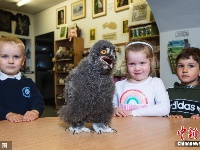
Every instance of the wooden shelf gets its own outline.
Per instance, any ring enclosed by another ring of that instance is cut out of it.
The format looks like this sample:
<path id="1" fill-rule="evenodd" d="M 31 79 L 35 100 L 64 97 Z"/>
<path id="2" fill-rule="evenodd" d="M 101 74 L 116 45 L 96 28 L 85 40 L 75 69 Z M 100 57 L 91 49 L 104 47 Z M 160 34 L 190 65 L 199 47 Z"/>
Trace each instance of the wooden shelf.
<path id="1" fill-rule="evenodd" d="M 66 84 L 56 84 L 56 86 L 64 86 Z"/>
<path id="2" fill-rule="evenodd" d="M 62 74 L 68 74 L 70 72 L 59 71 L 55 71 L 55 73 Z"/>
<path id="3" fill-rule="evenodd" d="M 55 84 L 54 82 L 55 88 L 55 104 L 57 110 L 63 103 L 64 99 L 57 99 L 58 95 L 63 94 L 63 91 L 65 84 L 59 84 L 58 81 L 61 77 L 62 78 L 64 79 L 69 73 L 70 72 L 62 71 L 58 71 L 59 66 L 64 66 L 67 64 L 74 64 L 74 67 L 76 67 L 82 58 L 82 54 L 84 49 L 84 39 L 79 37 L 75 37 L 74 39 L 73 37 L 71 41 L 68 39 L 59 40 L 55 41 L 55 46 L 54 53 L 55 55 L 60 46 L 64 47 L 67 49 L 73 49 L 74 56 L 72 57 L 74 58 L 70 58 L 55 60 L 54 63 L 54 67 L 55 69 L 54 74 Z"/>
<path id="4" fill-rule="evenodd" d="M 74 60 L 71 58 L 67 58 L 65 59 L 61 59 L 54 61 L 57 62 L 70 61 Z"/>
<path id="5" fill-rule="evenodd" d="M 159 35 L 151 35 L 147 36 L 140 36 L 136 38 L 131 37 L 130 40 L 139 39 L 144 39 L 148 40 L 151 39 L 149 40 L 154 39 L 160 38 L 159 37 Z"/>

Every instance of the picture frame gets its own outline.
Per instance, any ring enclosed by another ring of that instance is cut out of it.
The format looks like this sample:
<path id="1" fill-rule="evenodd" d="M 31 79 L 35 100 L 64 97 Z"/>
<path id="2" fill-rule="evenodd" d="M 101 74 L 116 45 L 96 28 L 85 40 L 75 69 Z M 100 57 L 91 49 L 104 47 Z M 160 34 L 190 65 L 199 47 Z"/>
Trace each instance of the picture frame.
<path id="1" fill-rule="evenodd" d="M 71 19 L 72 21 L 77 20 L 83 18 L 87 17 L 86 16 L 86 1 L 85 0 L 82 0 L 78 1 L 74 3 L 71 4 Z"/>
<path id="2" fill-rule="evenodd" d="M 63 6 L 63 7 L 56 9 L 56 27 L 59 28 L 64 25 L 66 24 L 66 8 L 67 10 L 66 6 Z"/>
<path id="3" fill-rule="evenodd" d="M 89 33 L 90 37 L 89 35 L 89 41 L 92 42 L 96 40 L 96 33 L 97 35 L 96 30 L 97 32 L 96 28 L 91 28 L 89 29 Z"/>
<path id="4" fill-rule="evenodd" d="M 129 22 L 128 26 L 136 25 L 141 24 L 149 23 L 150 21 L 150 15 L 151 11 L 149 6 L 147 2 L 143 0 L 144 1 L 135 2 L 130 4 L 129 7 L 129 19 L 128 24 Z"/>
<path id="5" fill-rule="evenodd" d="M 106 5 L 107 7 L 107 0 L 92 0 L 92 18 L 97 18 L 98 17 L 105 16 L 107 12 L 106 9 L 107 11 Z"/>
<path id="6" fill-rule="evenodd" d="M 129 32 L 128 23 L 128 19 L 123 19 L 122 22 L 122 35 L 127 35 Z"/>
<path id="7" fill-rule="evenodd" d="M 123 11 L 124 10 L 129 9 L 129 5 L 131 2 L 131 0 L 114 0 L 114 6 L 115 12 Z"/>
<path id="8" fill-rule="evenodd" d="M 60 26 L 60 36 L 59 34 L 60 37 L 58 38 L 62 39 L 66 39 L 67 37 L 68 28 L 67 25 L 62 25 L 64 26 Z"/>

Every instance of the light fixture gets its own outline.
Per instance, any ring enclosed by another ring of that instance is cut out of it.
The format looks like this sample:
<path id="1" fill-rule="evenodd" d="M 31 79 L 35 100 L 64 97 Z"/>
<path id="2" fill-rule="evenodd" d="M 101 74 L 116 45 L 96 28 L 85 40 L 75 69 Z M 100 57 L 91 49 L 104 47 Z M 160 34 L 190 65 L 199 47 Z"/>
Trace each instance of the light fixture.
<path id="1" fill-rule="evenodd" d="M 20 7 L 25 4 L 31 1 L 32 0 L 21 0 L 15 4 L 19 7 Z"/>

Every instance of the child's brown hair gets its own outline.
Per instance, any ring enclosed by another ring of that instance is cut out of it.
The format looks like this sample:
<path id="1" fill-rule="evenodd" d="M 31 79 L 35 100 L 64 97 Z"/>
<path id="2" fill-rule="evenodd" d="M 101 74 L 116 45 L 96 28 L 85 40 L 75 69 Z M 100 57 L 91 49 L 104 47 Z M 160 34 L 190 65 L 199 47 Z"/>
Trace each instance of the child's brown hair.
<path id="1" fill-rule="evenodd" d="M 184 49 L 177 55 L 176 60 L 176 65 L 180 59 L 189 59 L 190 55 L 196 62 L 197 60 L 197 62 L 199 65 L 200 68 L 200 49 L 199 48 L 189 47 L 191 48 L 186 48 Z"/>

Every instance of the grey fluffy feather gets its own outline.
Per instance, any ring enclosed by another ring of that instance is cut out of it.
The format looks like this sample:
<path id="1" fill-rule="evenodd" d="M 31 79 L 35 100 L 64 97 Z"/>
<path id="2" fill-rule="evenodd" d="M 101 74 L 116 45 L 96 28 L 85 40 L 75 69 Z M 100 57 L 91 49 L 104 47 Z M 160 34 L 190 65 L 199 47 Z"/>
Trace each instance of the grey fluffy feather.
<path id="1" fill-rule="evenodd" d="M 112 73 L 114 66 L 110 67 L 109 66 L 114 64 L 116 60 L 115 46 L 111 43 L 105 40 L 101 40 L 96 42 L 90 50 L 89 54 L 86 58 L 81 61 L 77 67 L 70 71 L 69 75 L 66 78 L 64 91 L 64 95 L 66 104 L 61 107 L 58 112 L 60 118 L 73 127 L 78 127 L 76 126 L 82 127 L 85 122 L 95 123 L 107 126 L 110 124 L 114 111 L 112 101 L 113 96 L 115 87 L 113 80 Z M 105 54 L 101 54 L 102 50 L 106 50 L 108 52 Z M 104 61 L 108 60 L 108 64 Z M 109 59 L 103 59 L 108 57 Z M 99 132 L 102 133 L 101 129 Z"/>

